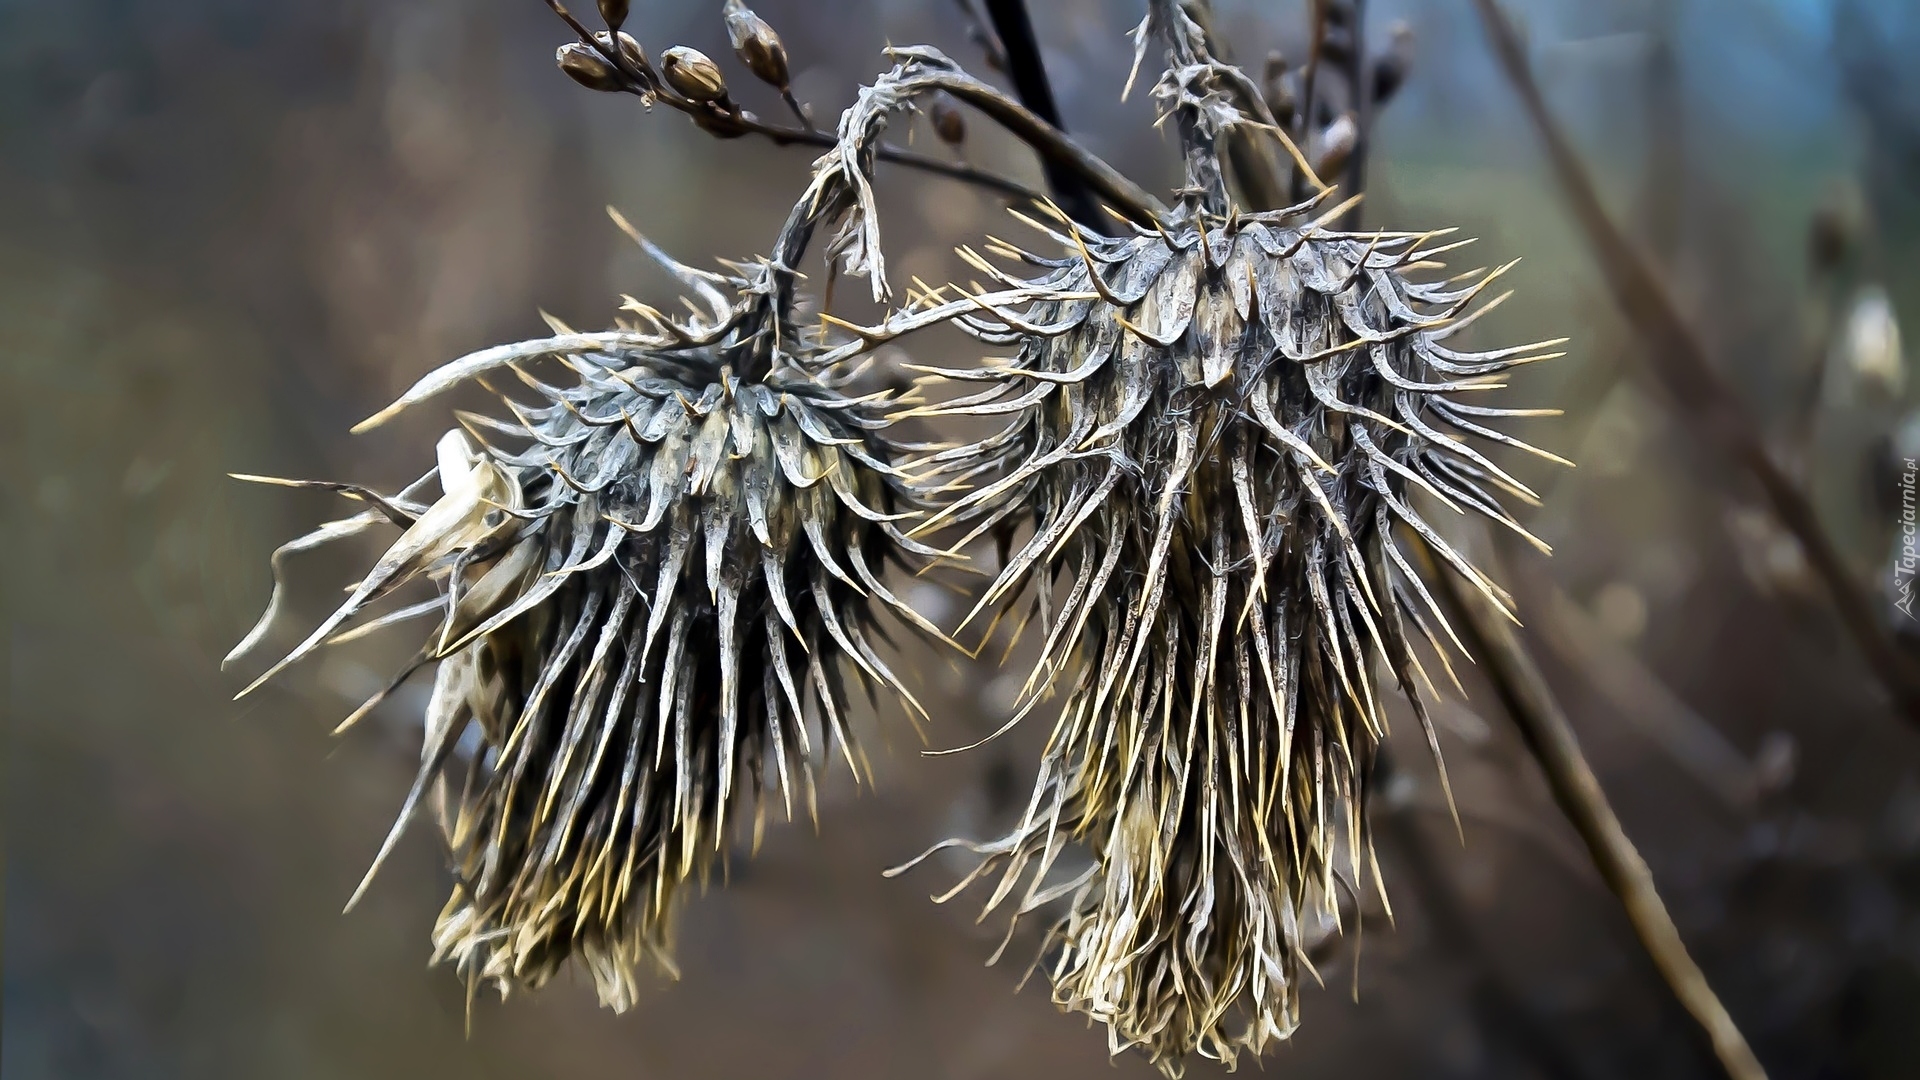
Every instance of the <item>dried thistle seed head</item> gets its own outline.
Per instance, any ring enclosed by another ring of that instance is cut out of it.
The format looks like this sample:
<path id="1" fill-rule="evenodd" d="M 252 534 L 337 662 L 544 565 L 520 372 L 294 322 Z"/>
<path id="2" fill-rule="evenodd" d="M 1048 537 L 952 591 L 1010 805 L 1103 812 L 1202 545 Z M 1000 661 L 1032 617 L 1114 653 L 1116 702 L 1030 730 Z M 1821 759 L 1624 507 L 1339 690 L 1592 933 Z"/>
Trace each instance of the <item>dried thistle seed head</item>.
<path id="1" fill-rule="evenodd" d="M 673 46 L 662 54 L 661 73 L 668 86 L 676 92 L 694 102 L 722 104 L 727 100 L 727 88 L 722 73 L 716 64 L 702 52 L 685 46 Z"/>
<path id="2" fill-rule="evenodd" d="M 592 47 L 582 42 L 569 42 L 556 49 L 556 63 L 565 73 L 580 85 L 595 91 L 612 92 L 621 90 L 626 83 L 617 71 Z"/>
<path id="3" fill-rule="evenodd" d="M 791 88 L 788 58 L 783 43 L 773 28 L 739 0 L 727 0 L 724 9 L 724 17 L 732 48 L 749 71 L 765 83 L 784 92 Z"/>
<path id="4" fill-rule="evenodd" d="M 1015 415 L 1014 423 L 984 443 L 933 456 L 944 461 L 1001 455 L 998 477 L 944 511 L 981 533 L 1026 520 L 1032 533 L 1012 550 L 981 604 L 1027 606 L 1004 621 L 1031 625 L 1043 647 L 1020 710 L 1054 692 L 1063 703 L 1026 818 L 1010 836 L 979 848 L 1004 877 L 989 907 L 1019 895 L 1016 916 L 1066 895 L 1048 963 L 1057 1002 L 1108 1023 L 1115 1048 L 1138 1045 L 1170 1073 L 1193 1051 L 1228 1062 L 1293 1030 L 1306 927 L 1336 893 L 1336 868 L 1354 882 L 1368 880 L 1363 784 L 1387 723 L 1374 657 L 1409 691 L 1424 678 L 1407 626 L 1436 642 L 1446 623 L 1396 542 L 1395 529 L 1412 530 L 1479 588 L 1489 586 L 1416 511 L 1413 491 L 1519 530 L 1495 492 L 1531 494 L 1471 441 L 1521 444 L 1483 424 L 1510 411 L 1473 403 L 1501 371 L 1548 356 L 1544 345 L 1473 354 L 1445 344 L 1497 272 L 1446 281 L 1419 280 L 1438 248 L 1432 235 L 1342 233 L 1295 211 L 1215 217 L 1188 205 L 1164 229 L 1115 238 L 1051 231 L 1057 256 L 1020 255 L 1041 272 L 1030 282 L 979 260 L 1004 283 L 1071 296 L 957 321 L 988 342 L 1018 344 L 1011 365 L 975 375 L 988 389 L 942 411 L 956 415 Z M 1052 864 L 1069 838 L 1091 847 L 1096 864 L 1072 884 L 1055 884 Z"/>
<path id="5" fill-rule="evenodd" d="M 1505 269 L 1432 280 L 1441 233 L 1341 233 L 1331 225 L 1352 202 L 1310 219 L 1323 197 L 1283 211 L 1242 213 L 1228 199 L 1219 143 L 1236 127 L 1272 131 L 1238 111 L 1247 78 L 1207 55 L 1204 33 L 1175 0 L 1151 0 L 1136 39 L 1166 41 L 1168 65 L 1153 94 L 1179 134 L 1188 170 L 1182 203 L 1154 227 L 1107 239 L 1061 219 L 1046 257 L 995 242 L 995 251 L 1039 269 L 1030 280 L 963 252 L 1010 295 L 1047 293 L 1023 305 L 975 299 L 982 314 L 955 322 L 986 341 L 1018 348 L 1011 364 L 967 375 L 986 387 L 939 410 L 951 416 L 1012 416 L 1009 426 L 977 444 L 930 455 L 930 465 L 966 460 L 992 479 L 935 515 L 968 526 L 970 538 L 1029 525 L 980 601 L 1041 641 L 1016 719 L 1050 695 L 1061 704 L 1024 820 L 1004 839 L 972 846 L 1001 880 L 987 908 L 1012 902 L 1015 918 L 1064 900 L 1045 957 L 1057 1003 L 1105 1022 L 1114 1051 L 1136 1045 L 1170 1075 L 1194 1052 L 1228 1063 L 1293 1031 L 1311 921 L 1338 913 L 1327 900 L 1373 877 L 1366 821 L 1367 777 L 1386 728 L 1383 678 L 1398 681 L 1438 754 L 1419 688 L 1432 689 L 1408 628 L 1438 645 L 1447 623 L 1399 544 L 1409 534 L 1503 608 L 1500 592 L 1425 522 L 1415 498 L 1486 517 L 1527 536 L 1498 497 L 1533 494 L 1474 444 L 1483 440 L 1532 450 L 1484 421 L 1532 413 L 1473 403 L 1507 368 L 1551 357 L 1552 342 L 1477 353 L 1450 348 L 1471 304 Z M 1075 840 L 1094 857 L 1078 875 L 1054 864 Z"/>
<path id="6" fill-rule="evenodd" d="M 630 0 L 598 0 L 598 10 L 606 26 L 612 31 L 619 31 L 629 15 L 630 9 Z"/>
<path id="7" fill-rule="evenodd" d="M 571 333 L 489 349 L 437 370 L 370 424 L 471 378 L 516 377 L 525 387 L 493 416 L 469 415 L 441 443 L 438 467 L 397 498 L 345 487 L 377 509 L 327 525 L 282 552 L 393 524 L 399 535 L 342 606 L 263 679 L 326 643 L 404 618 L 436 621 L 402 676 L 437 663 L 421 766 L 393 837 L 428 793 L 439 806 L 459 882 L 434 931 L 435 957 L 500 988 L 541 985 L 571 958 L 590 971 L 604 1003 L 621 1009 L 635 1001 L 634 967 L 647 958 L 669 966 L 671 913 L 682 881 L 707 875 L 748 822 L 757 841 L 768 786 L 790 817 L 796 797 L 812 812 L 816 762 L 835 752 L 860 776 L 866 767 L 849 729 L 851 701 L 861 686 L 904 690 L 883 658 L 876 635 L 884 611 L 930 630 L 884 583 L 887 566 L 933 553 L 900 532 L 928 499 L 923 483 L 898 467 L 907 454 L 891 428 L 889 395 L 856 395 L 849 385 L 871 347 L 865 339 L 833 344 L 799 331 L 780 297 L 793 271 L 768 260 L 727 279 L 681 266 L 647 246 L 692 292 L 699 317 L 680 323 L 633 301 L 640 326 L 602 333 Z M 278 605 L 277 600 L 237 653 L 256 644 Z M 543 377 L 527 366 L 539 360 L 565 377 Z M 373 606 L 392 597 L 398 610 L 373 617 Z M 409 585 L 428 594 L 414 603 L 399 598 Z M 420 494 L 437 474 L 440 497 Z"/>

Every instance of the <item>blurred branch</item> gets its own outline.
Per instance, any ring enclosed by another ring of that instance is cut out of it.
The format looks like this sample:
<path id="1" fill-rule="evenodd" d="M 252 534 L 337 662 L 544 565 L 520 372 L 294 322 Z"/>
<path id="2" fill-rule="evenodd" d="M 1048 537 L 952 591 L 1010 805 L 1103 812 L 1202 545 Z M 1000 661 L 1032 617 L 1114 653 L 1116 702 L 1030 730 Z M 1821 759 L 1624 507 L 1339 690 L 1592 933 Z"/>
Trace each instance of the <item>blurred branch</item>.
<path id="1" fill-rule="evenodd" d="M 1604 880 L 1619 899 L 1641 943 L 1680 1002 L 1706 1032 L 1723 1067 L 1733 1080 L 1765 1080 L 1765 1073 L 1746 1040 L 1691 957 L 1651 877 L 1650 870 L 1625 833 L 1580 748 L 1570 724 L 1540 670 L 1514 633 L 1509 617 L 1476 590 L 1462 588 L 1454 575 L 1440 571 L 1424 540 L 1413 547 L 1427 578 L 1434 581 L 1459 619 L 1463 643 L 1480 661 L 1480 666 L 1541 767 L 1557 802 L 1584 842 Z"/>
<path id="2" fill-rule="evenodd" d="M 1913 721 L 1920 724 L 1920 675 L 1893 644 L 1866 593 L 1854 582 L 1839 549 L 1825 531 L 1809 498 L 1771 455 L 1754 419 L 1708 357 L 1707 351 L 1653 271 L 1606 214 L 1592 179 L 1549 111 L 1531 71 L 1520 35 L 1494 0 L 1475 0 L 1495 55 L 1546 148 L 1552 167 L 1618 304 L 1651 345 L 1659 361 L 1653 370 L 1671 396 L 1720 448 L 1755 477 L 1780 521 L 1801 545 L 1815 574 L 1821 579 L 1845 627 L 1899 707 Z"/>
<path id="3" fill-rule="evenodd" d="M 968 39 L 980 49 L 989 68 L 1005 73 L 1009 67 L 1005 49 L 981 11 L 978 0 L 955 0 L 966 22 Z"/>
<path id="4" fill-rule="evenodd" d="M 1710 723 L 1687 705 L 1629 650 L 1614 642 L 1562 589 L 1549 581 L 1537 580 L 1532 594 L 1545 600 L 1532 609 L 1544 616 L 1535 626 L 1565 665 L 1582 673 L 1593 690 L 1606 699 L 1617 716 L 1633 725 L 1728 809 L 1743 814 L 1753 811 L 1759 799 L 1760 785 L 1751 763 Z"/>
<path id="5" fill-rule="evenodd" d="M 1385 838 L 1397 849 L 1420 912 L 1431 922 L 1435 945 L 1469 970 L 1468 999 L 1488 1039 L 1506 1038 L 1546 1076 L 1584 1080 L 1595 1075 L 1579 1055 L 1569 1050 L 1553 1025 L 1503 979 L 1481 934 L 1419 829 L 1417 803 L 1382 799 Z M 1384 786 L 1390 782 L 1398 766 L 1383 746 L 1375 760 L 1375 778 Z"/>
<path id="6" fill-rule="evenodd" d="M 1001 57 L 1019 102 L 1041 120 L 1061 131 L 1065 131 L 1024 0 L 985 0 L 985 9 L 1002 49 Z M 1087 187 L 1078 174 L 1052 158 L 1043 156 L 1042 165 L 1047 185 L 1061 208 L 1078 223 L 1098 231 L 1105 231 L 1106 223 Z"/>
<path id="7" fill-rule="evenodd" d="M 1334 0 L 1309 0 L 1309 51 L 1301 77 L 1300 126 L 1302 147 L 1311 155 L 1313 151 L 1310 134 L 1317 129 L 1317 106 L 1316 99 L 1318 76 L 1326 36 L 1329 4 Z M 1305 196 L 1307 177 L 1297 170 L 1292 177 L 1290 196 L 1292 201 L 1298 201 Z"/>

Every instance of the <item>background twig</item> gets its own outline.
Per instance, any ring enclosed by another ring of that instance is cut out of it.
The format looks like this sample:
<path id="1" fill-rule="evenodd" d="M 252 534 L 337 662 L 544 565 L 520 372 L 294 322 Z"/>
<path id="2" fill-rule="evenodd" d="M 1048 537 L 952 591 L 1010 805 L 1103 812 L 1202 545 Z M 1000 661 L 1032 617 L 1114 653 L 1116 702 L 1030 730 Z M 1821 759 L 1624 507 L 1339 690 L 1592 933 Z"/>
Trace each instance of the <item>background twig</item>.
<path id="1" fill-rule="evenodd" d="M 1508 618 L 1475 590 L 1461 588 L 1455 576 L 1440 570 L 1423 541 L 1413 545 L 1427 577 L 1435 582 L 1457 617 L 1459 631 L 1544 772 L 1557 802 L 1582 838 L 1604 880 L 1620 900 L 1642 944 L 1676 996 L 1706 1032 L 1721 1063 L 1733 1080 L 1765 1080 L 1765 1073 L 1746 1040 L 1688 952 L 1641 856 L 1625 833 L 1579 747 L 1571 726 L 1540 671 L 1517 637 Z"/>
<path id="2" fill-rule="evenodd" d="M 1065 131 L 1024 0 L 985 0 L 985 8 L 1002 49 L 1002 58 L 1018 99 L 1031 112 L 1060 131 Z M 1082 225 L 1104 233 L 1107 224 L 1090 192 L 1079 176 L 1053 159 L 1042 157 L 1042 165 L 1047 185 L 1061 209 Z"/>
<path id="3" fill-rule="evenodd" d="M 1899 707 L 1913 721 L 1920 724 L 1920 676 L 1894 644 L 1868 596 L 1853 579 L 1840 550 L 1822 526 L 1810 499 L 1772 456 L 1756 422 L 1708 357 L 1707 350 L 1659 279 L 1607 214 L 1592 181 L 1565 134 L 1550 115 L 1517 31 L 1494 0 L 1475 0 L 1497 61 L 1521 100 L 1577 221 L 1592 247 L 1606 282 L 1626 316 L 1652 346 L 1653 370 L 1670 395 L 1720 448 L 1755 477 L 1783 526 L 1795 537 L 1830 596 L 1844 626 Z"/>

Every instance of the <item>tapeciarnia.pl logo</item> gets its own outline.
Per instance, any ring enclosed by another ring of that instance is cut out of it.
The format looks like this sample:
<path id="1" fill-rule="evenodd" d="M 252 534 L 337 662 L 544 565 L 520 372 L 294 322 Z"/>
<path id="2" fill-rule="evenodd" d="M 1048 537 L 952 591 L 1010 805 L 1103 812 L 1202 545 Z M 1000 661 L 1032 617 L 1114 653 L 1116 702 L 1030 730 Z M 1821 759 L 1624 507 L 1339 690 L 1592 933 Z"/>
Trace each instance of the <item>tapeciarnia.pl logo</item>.
<path id="1" fill-rule="evenodd" d="M 1901 475 L 1900 546 L 1894 567 L 1895 605 L 1910 618 L 1915 617 L 1914 606 L 1915 571 L 1920 570 L 1920 525 L 1916 521 L 1916 478 L 1920 471 L 1915 458 L 1904 458 Z"/>

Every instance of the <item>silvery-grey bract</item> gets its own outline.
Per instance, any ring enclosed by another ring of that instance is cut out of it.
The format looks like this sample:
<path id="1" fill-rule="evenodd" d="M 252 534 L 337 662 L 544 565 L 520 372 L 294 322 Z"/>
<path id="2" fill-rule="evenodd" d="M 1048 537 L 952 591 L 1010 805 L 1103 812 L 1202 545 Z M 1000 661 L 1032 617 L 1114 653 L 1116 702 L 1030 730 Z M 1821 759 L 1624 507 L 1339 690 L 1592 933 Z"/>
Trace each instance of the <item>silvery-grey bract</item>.
<path id="1" fill-rule="evenodd" d="M 900 524 L 923 508 L 926 494 L 897 467 L 907 451 L 890 428 L 891 394 L 855 395 L 846 388 L 866 345 L 827 346 L 766 302 L 781 271 L 764 264 L 736 280 L 691 271 L 661 257 L 705 304 L 704 315 L 681 324 L 634 304 L 642 322 L 616 332 L 562 335 L 488 350 L 434 372 L 395 409 L 489 371 L 511 371 L 532 390 L 533 405 L 507 398 L 503 417 L 468 415 L 439 444 L 439 499 L 385 498 L 353 488 L 378 509 L 328 525 L 283 552 L 393 523 L 401 534 L 338 610 L 273 671 L 353 629 L 371 606 L 412 582 L 431 580 L 437 595 L 396 613 L 439 620 L 407 672 L 437 663 L 421 767 L 400 821 L 438 787 L 458 882 L 434 933 L 436 953 L 479 981 L 537 987 L 573 956 L 585 962 L 605 1003 L 621 1009 L 634 1001 L 633 967 L 645 957 L 669 964 L 668 918 L 678 884 L 709 872 L 741 818 L 750 817 L 758 840 L 763 786 L 773 783 L 789 816 L 794 794 L 814 802 L 812 716 L 858 776 L 864 768 L 848 726 L 850 696 L 862 681 L 905 692 L 876 647 L 876 616 L 883 607 L 921 624 L 882 580 L 887 566 L 930 550 L 903 536 Z M 566 377 L 546 382 L 520 362 L 553 357 Z M 452 750 L 471 729 L 482 748 L 461 769 Z"/>
<path id="2" fill-rule="evenodd" d="M 1393 536 L 1396 525 L 1414 531 L 1476 587 L 1493 588 L 1426 523 L 1410 494 L 1519 527 L 1497 502 L 1495 488 L 1527 499 L 1529 491 L 1467 440 L 1523 445 L 1484 424 L 1488 417 L 1527 414 L 1471 402 L 1501 370 L 1542 358 L 1541 346 L 1463 353 L 1443 343 L 1492 274 L 1461 282 L 1418 283 L 1423 235 L 1334 233 L 1293 211 L 1213 217 L 1189 205 L 1164 231 L 1109 238 L 1056 233 L 1064 258 L 1017 253 L 1042 271 L 1031 286 L 1096 297 L 1044 302 L 962 322 L 988 342 L 1020 344 L 1006 368 L 954 377 L 990 380 L 984 393 L 929 408 L 943 415 L 1017 414 L 997 436 L 938 460 L 1001 459 L 1000 477 L 946 510 L 983 533 L 1026 521 L 1032 534 L 1013 548 L 982 604 L 1027 601 L 1042 648 L 1019 713 L 1053 692 L 1063 701 L 1024 820 L 1005 840 L 975 847 L 1005 869 L 991 908 L 1025 883 L 1020 912 L 1070 896 L 1048 965 L 1059 1003 L 1108 1022 L 1115 1048 L 1138 1044 L 1165 1066 L 1194 1050 L 1228 1061 L 1292 1030 L 1306 929 L 1331 908 L 1338 857 L 1362 879 L 1364 778 L 1386 726 L 1374 658 L 1408 689 L 1424 678 L 1406 627 L 1433 638 L 1445 621 Z M 1091 847 L 1096 865 L 1064 884 L 1048 872 L 1069 837 Z"/>

